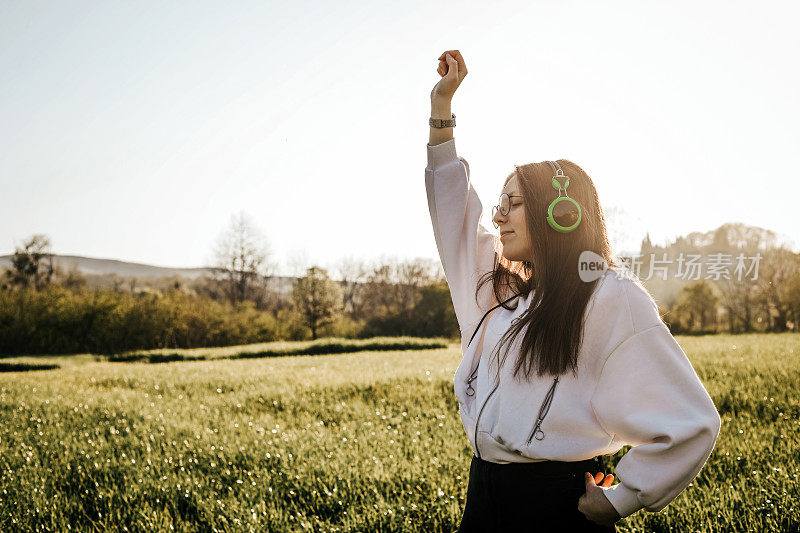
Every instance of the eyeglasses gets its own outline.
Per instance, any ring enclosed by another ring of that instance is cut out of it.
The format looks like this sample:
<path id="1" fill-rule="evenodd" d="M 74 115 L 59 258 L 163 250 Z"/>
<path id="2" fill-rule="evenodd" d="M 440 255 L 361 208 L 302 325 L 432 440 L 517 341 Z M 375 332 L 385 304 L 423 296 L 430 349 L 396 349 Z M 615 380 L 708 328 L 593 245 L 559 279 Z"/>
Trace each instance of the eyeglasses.
<path id="1" fill-rule="evenodd" d="M 517 197 L 523 198 L 523 195 L 510 195 L 506 193 L 502 193 L 500 197 L 500 203 L 492 207 L 492 222 L 495 228 L 499 227 L 494 221 L 494 217 L 498 211 L 504 216 L 508 215 L 510 211 L 511 203 L 510 198 Z"/>

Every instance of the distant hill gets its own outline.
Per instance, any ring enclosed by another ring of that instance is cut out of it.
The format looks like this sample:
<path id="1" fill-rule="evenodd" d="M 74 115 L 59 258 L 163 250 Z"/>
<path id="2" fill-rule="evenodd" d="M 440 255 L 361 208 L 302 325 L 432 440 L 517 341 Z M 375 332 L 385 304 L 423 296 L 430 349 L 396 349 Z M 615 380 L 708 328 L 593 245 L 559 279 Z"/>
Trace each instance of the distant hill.
<path id="1" fill-rule="evenodd" d="M 120 278 L 126 280 L 135 278 L 142 281 L 146 286 L 148 281 L 166 278 L 179 278 L 195 280 L 203 276 L 211 274 L 211 270 L 206 267 L 178 268 L 157 266 L 111 259 L 104 259 L 70 255 L 64 255 L 52 254 L 54 265 L 60 265 L 66 272 L 73 268 L 90 279 L 90 286 L 108 286 L 110 278 Z M 276 276 L 272 278 L 273 285 L 278 292 L 285 294 L 291 291 L 292 282 L 295 278 L 291 276 Z M 5 268 L 11 268 L 13 255 L 0 255 L 0 272 Z"/>
<path id="2" fill-rule="evenodd" d="M 116 274 L 120 276 L 144 278 L 177 276 L 185 278 L 195 279 L 211 271 L 207 268 L 202 267 L 188 268 L 181 268 L 161 267 L 144 264 L 111 259 L 103 259 L 69 255 L 61 255 L 53 254 L 53 264 L 59 264 L 67 271 L 74 267 L 82 273 L 88 275 L 95 275 Z M 0 260 L 0 268 L 5 267 L 10 268 L 13 255 L 1 255 Z"/>

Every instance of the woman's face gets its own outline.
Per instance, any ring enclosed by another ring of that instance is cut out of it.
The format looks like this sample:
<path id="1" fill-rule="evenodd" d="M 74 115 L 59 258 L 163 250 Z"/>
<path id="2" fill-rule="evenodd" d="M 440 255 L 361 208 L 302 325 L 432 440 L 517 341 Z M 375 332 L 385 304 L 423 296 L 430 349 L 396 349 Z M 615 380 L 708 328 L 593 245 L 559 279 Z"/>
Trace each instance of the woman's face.
<path id="1" fill-rule="evenodd" d="M 495 224 L 499 226 L 498 230 L 501 234 L 501 241 L 503 245 L 503 256 L 510 261 L 532 261 L 530 244 L 522 195 L 517 185 L 517 179 L 516 174 L 506 182 L 501 193 L 507 193 L 510 197 L 510 209 L 507 215 L 503 215 L 498 208 L 493 219 Z M 501 203 L 498 198 L 498 205 Z"/>

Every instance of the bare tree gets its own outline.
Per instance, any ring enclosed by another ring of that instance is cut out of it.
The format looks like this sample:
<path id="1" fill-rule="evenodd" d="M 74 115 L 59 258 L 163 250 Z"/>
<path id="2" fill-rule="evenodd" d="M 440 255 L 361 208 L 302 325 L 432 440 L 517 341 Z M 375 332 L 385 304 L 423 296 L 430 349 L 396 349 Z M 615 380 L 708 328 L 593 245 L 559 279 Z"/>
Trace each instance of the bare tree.
<path id="1" fill-rule="evenodd" d="M 621 254 L 627 253 L 624 249 L 632 235 L 628 230 L 632 227 L 642 227 L 633 221 L 633 217 L 621 206 L 610 206 L 603 208 L 605 219 L 607 234 L 614 253 Z"/>
<path id="2" fill-rule="evenodd" d="M 255 300 L 272 274 L 273 266 L 266 261 L 269 254 L 267 240 L 244 211 L 232 216 L 228 227 L 219 235 L 214 252 L 213 264 L 211 268 L 212 276 L 221 283 L 225 294 L 229 301 L 234 304 L 247 300 Z"/>
<path id="3" fill-rule="evenodd" d="M 754 308 L 756 304 L 756 289 L 754 285 L 746 281 L 742 282 L 734 280 L 728 280 L 724 279 L 717 282 L 723 296 L 722 300 L 728 315 L 730 333 L 753 331 L 753 322 Z"/>
<path id="4" fill-rule="evenodd" d="M 800 330 L 800 269 L 787 282 L 786 293 L 790 308 L 790 328 L 794 331 Z"/>
<path id="5" fill-rule="evenodd" d="M 289 254 L 286 263 L 288 270 L 287 276 L 300 277 L 305 275 L 307 268 L 309 268 L 311 262 L 309 258 L 307 250 L 303 249 L 295 250 Z"/>
<path id="6" fill-rule="evenodd" d="M 49 238 L 43 234 L 34 234 L 28 240 L 24 242 L 22 248 L 17 246 L 12 258 L 12 267 L 8 274 L 10 285 L 14 286 L 25 287 L 33 286 L 37 292 L 50 283 L 54 273 L 53 257 Z"/>
<path id="7" fill-rule="evenodd" d="M 369 272 L 369 267 L 367 262 L 362 259 L 355 259 L 351 257 L 347 257 L 339 260 L 336 266 L 343 292 L 343 310 L 348 313 L 355 319 L 361 318 L 362 312 L 362 300 L 359 293 L 364 283 Z"/>
<path id="8" fill-rule="evenodd" d="M 421 298 L 421 287 L 431 282 L 434 271 L 431 260 L 398 260 L 394 258 L 381 258 L 376 264 L 368 275 L 362 290 L 363 304 L 369 307 L 373 316 L 396 316 L 401 318 L 409 318 L 415 306 Z"/>
<path id="9" fill-rule="evenodd" d="M 759 262 L 758 276 L 762 279 L 766 270 L 768 277 L 785 280 L 785 275 L 777 265 L 783 261 L 775 250 L 783 246 L 783 241 L 775 232 L 763 228 L 745 225 L 741 223 L 726 223 L 715 230 L 704 234 L 692 233 L 687 236 L 688 241 L 695 246 L 699 245 L 702 251 L 709 253 L 714 252 L 743 253 L 751 258 L 758 253 L 764 261 Z M 771 319 L 771 300 L 780 301 L 782 297 L 776 292 L 770 295 L 769 281 L 745 279 L 721 279 L 714 282 L 722 294 L 722 302 L 727 312 L 730 332 L 742 331 L 747 332 L 754 330 L 754 322 L 766 322 L 769 326 Z M 765 265 L 769 261 L 776 264 L 772 267 Z"/>
<path id="10" fill-rule="evenodd" d="M 789 328 L 788 323 L 791 318 L 793 305 L 792 298 L 792 286 L 791 279 L 797 276 L 800 271 L 800 255 L 785 248 L 780 247 L 764 251 L 761 263 L 758 280 L 759 296 L 765 313 L 769 321 L 769 330 L 774 331 L 785 331 Z"/>

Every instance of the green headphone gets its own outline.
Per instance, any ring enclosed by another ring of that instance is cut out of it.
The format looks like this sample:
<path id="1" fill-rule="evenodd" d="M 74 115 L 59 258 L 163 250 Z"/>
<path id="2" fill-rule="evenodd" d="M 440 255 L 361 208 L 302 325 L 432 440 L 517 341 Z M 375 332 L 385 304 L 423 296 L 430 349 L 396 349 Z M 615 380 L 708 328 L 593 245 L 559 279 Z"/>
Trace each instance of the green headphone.
<path id="1" fill-rule="evenodd" d="M 547 222 L 554 229 L 559 232 L 566 233 L 572 231 L 577 228 L 581 220 L 582 212 L 580 205 L 573 199 L 568 196 L 566 190 L 569 185 L 569 177 L 565 176 L 558 162 L 548 161 L 555 174 L 552 179 L 552 184 L 555 189 L 559 191 L 559 196 L 550 203 L 548 207 Z M 559 179 L 566 179 L 563 188 Z M 560 196 L 563 189 L 564 196 Z"/>

